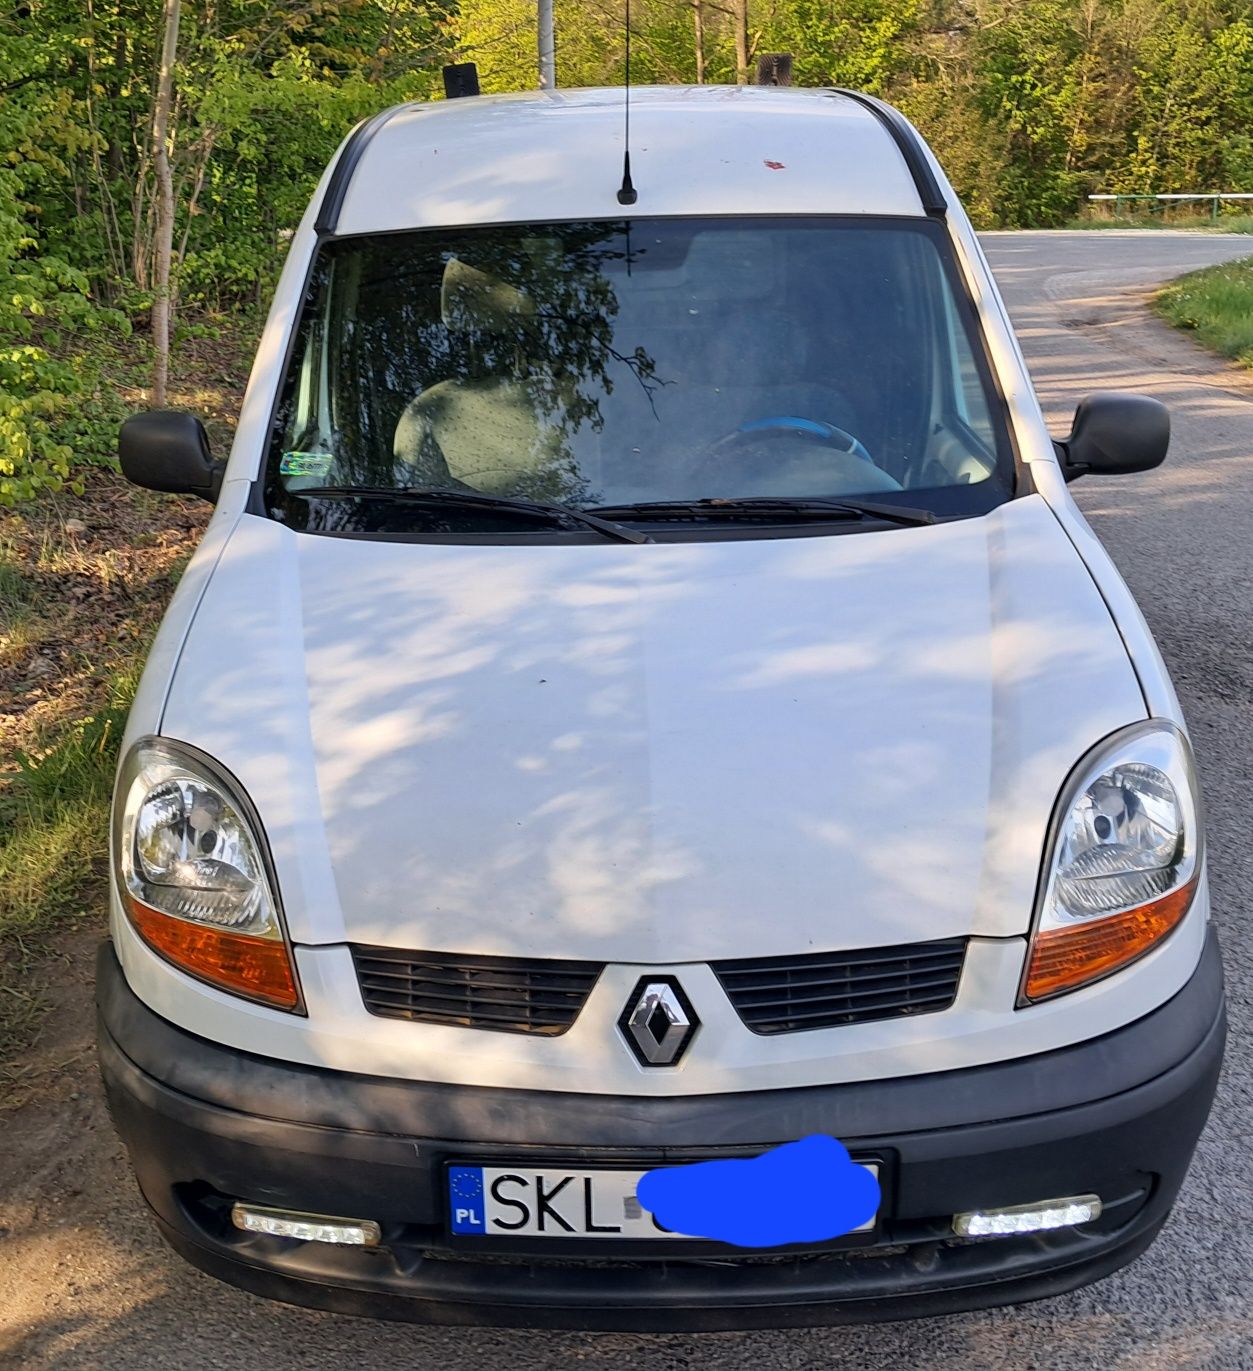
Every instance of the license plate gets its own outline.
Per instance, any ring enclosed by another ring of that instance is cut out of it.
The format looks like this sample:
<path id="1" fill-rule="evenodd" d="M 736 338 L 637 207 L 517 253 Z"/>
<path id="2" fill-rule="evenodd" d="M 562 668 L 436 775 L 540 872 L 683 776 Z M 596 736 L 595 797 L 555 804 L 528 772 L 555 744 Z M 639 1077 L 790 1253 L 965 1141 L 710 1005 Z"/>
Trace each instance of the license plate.
<path id="1" fill-rule="evenodd" d="M 644 1170 L 597 1170 L 573 1171 L 516 1167 L 488 1167 L 454 1164 L 447 1167 L 451 1233 L 456 1236 L 575 1238 L 610 1240 L 709 1240 L 671 1232 L 661 1226 L 636 1198 L 636 1186 Z M 877 1216 L 852 1231 L 856 1233 L 873 1231 Z M 860 1163 L 877 1178 L 878 1164 Z M 804 1204 L 804 1196 L 796 1196 L 796 1202 Z"/>

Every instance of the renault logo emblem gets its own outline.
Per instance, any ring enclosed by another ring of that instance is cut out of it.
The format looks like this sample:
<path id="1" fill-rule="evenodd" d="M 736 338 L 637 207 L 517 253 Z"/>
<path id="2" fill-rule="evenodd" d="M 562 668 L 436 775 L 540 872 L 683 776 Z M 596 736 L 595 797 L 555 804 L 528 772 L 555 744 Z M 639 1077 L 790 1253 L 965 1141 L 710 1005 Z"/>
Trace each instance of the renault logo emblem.
<path id="1" fill-rule="evenodd" d="M 646 1066 L 673 1066 L 686 1049 L 699 1026 L 699 1022 L 684 992 L 673 977 L 645 978 L 638 982 L 619 1021 L 619 1027 L 638 1059 Z"/>

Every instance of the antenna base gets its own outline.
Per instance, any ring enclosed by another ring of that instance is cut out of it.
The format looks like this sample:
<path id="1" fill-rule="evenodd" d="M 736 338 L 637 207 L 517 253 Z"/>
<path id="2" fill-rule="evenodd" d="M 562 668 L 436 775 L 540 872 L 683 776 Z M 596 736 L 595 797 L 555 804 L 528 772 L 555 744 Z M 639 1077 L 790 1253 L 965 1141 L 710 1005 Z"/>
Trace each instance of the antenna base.
<path id="1" fill-rule="evenodd" d="M 638 199 L 638 193 L 633 187 L 627 186 L 623 186 L 617 193 L 617 197 L 618 203 L 624 206 L 634 205 Z"/>

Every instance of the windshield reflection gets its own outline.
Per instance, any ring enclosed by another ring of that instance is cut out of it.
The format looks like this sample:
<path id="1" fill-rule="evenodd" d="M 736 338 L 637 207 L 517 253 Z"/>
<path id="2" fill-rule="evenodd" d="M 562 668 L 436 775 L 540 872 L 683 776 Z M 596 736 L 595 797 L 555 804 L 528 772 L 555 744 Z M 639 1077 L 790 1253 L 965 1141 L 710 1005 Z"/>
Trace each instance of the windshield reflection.
<path id="1" fill-rule="evenodd" d="M 319 486 L 464 490 L 580 507 L 754 496 L 801 498 L 882 497 L 909 491 L 902 503 L 930 505 L 918 493 L 997 483 L 973 503 L 981 509 L 1009 486 L 1005 446 L 967 321 L 944 268 L 932 226 L 920 221 L 762 219 L 511 226 L 397 234 L 331 243 L 319 265 L 284 392 L 280 437 L 270 457 L 266 488 L 272 514 L 301 528 L 368 530 L 382 526 L 494 530 L 500 523 L 483 511 L 364 510 L 359 503 L 300 499 L 300 490 Z"/>

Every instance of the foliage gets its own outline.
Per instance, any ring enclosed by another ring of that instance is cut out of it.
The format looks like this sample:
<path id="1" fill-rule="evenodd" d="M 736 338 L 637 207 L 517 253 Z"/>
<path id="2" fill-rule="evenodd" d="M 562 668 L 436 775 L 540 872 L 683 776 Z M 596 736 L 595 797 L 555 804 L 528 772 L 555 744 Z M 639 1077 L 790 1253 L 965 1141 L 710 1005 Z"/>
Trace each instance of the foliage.
<path id="1" fill-rule="evenodd" d="M 107 460 L 119 414 L 115 387 L 103 385 L 99 360 L 110 353 L 105 336 L 145 322 L 152 297 L 155 195 L 151 138 L 152 77 L 159 38 L 159 7 L 147 0 L 28 0 L 0 16 L 0 505 L 70 484 L 72 461 Z M 431 94 L 451 41 L 445 10 L 425 0 L 203 0 L 187 4 L 179 53 L 173 144 L 177 202 L 175 290 L 187 308 L 235 309 L 265 297 L 280 267 L 285 234 L 298 222 L 318 175 L 351 123 L 385 105 Z"/>
<path id="2" fill-rule="evenodd" d="M 86 335 L 120 320 L 92 307 L 86 275 L 61 258 L 44 252 L 38 234 L 39 209 L 35 201 L 66 170 L 57 148 L 74 147 L 77 136 L 66 124 L 64 102 L 58 92 L 43 92 L 40 98 L 0 99 L 0 505 L 12 505 L 45 489 L 59 489 L 69 478 L 72 452 L 57 427 L 83 390 L 83 366 L 60 354 L 66 337 Z M 28 40 L 0 42 L 0 54 L 10 87 L 34 86 L 46 73 L 47 57 L 39 44 Z"/>

